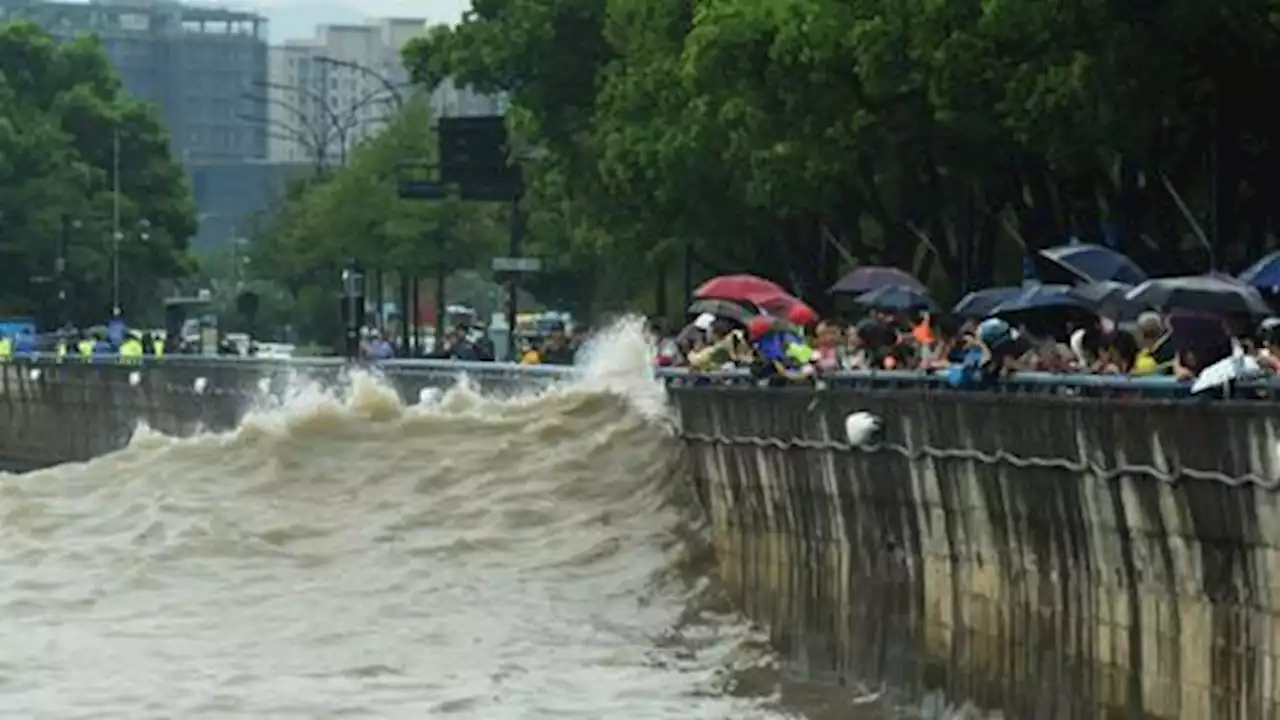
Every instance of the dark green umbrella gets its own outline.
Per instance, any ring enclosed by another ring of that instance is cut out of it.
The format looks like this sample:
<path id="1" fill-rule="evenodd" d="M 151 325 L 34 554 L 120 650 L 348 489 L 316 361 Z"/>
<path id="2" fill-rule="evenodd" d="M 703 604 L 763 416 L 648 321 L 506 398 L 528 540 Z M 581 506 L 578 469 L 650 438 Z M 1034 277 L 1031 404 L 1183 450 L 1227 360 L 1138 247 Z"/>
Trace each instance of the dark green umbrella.
<path id="1" fill-rule="evenodd" d="M 728 300 L 708 298 L 696 300 L 690 305 L 687 311 L 689 315 L 699 315 L 706 313 L 745 325 L 749 319 L 759 313 L 741 304 Z"/>

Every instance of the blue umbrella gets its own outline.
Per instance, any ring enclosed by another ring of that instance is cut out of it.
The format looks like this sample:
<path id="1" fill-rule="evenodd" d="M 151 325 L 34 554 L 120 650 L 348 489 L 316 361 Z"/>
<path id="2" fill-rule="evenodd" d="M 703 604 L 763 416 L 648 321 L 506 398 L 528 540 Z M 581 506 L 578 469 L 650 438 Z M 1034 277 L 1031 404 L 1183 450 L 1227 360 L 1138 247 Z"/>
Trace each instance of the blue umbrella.
<path id="1" fill-rule="evenodd" d="M 1030 286 L 1024 289 L 1015 297 L 1000 304 L 992 311 L 992 315 L 998 315 L 1039 310 L 1064 309 L 1080 309 L 1091 312 L 1095 311 L 1093 304 L 1070 286 L 1064 285 L 1041 284 Z"/>
<path id="2" fill-rule="evenodd" d="M 1280 250 L 1269 254 L 1256 262 L 1237 276 L 1238 280 L 1244 284 L 1259 288 L 1270 288 L 1280 286 Z"/>
<path id="3" fill-rule="evenodd" d="M 1136 285 L 1148 280 L 1148 275 L 1128 257 L 1114 250 L 1100 245 L 1083 243 L 1066 245 L 1040 250 L 1039 255 L 1053 265 L 1075 278 L 1087 282 L 1109 280 Z"/>
<path id="4" fill-rule="evenodd" d="M 857 296 L 854 302 L 869 307 L 888 310 L 907 311 L 921 309 L 936 311 L 937 305 L 926 293 L 913 287 L 897 285 L 887 285 Z"/>
<path id="5" fill-rule="evenodd" d="M 1002 303 L 1018 296 L 1023 292 L 1023 287 L 992 287 L 968 293 L 952 308 L 952 314 L 966 318 L 984 318 L 990 316 L 993 310 Z"/>

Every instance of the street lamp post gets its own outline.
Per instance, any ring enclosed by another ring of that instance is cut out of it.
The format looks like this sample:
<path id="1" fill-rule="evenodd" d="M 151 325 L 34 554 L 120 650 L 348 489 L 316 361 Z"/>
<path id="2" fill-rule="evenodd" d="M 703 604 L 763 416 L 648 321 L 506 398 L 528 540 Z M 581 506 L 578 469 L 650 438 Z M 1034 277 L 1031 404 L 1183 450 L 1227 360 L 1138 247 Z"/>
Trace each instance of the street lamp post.
<path id="1" fill-rule="evenodd" d="M 120 183 L 120 133 L 117 126 L 113 131 L 113 183 L 112 264 L 112 317 L 119 317 L 121 313 L 119 294 L 119 283 L 120 261 L 119 255 L 120 243 L 123 236 L 120 227 L 121 202 Z"/>
<path id="2" fill-rule="evenodd" d="M 406 102 L 400 86 L 381 72 L 357 62 L 335 58 L 323 55 L 315 55 L 312 59 L 321 64 L 351 70 L 372 79 L 380 85 L 381 91 L 367 94 L 366 98 L 373 100 L 383 92 L 391 99 L 396 116 L 403 112 Z M 375 282 L 376 292 L 375 299 L 378 322 L 379 326 L 385 326 L 383 294 L 384 284 L 384 269 L 380 266 L 375 269 Z M 408 317 L 407 308 L 402 308 L 404 318 Z M 443 277 L 437 281 L 443 285 Z M 438 294 L 444 291 L 438 288 Z"/>
<path id="3" fill-rule="evenodd" d="M 260 125 L 265 128 L 270 136 L 300 145 L 312 156 L 317 175 L 322 175 L 327 168 L 329 158 L 332 154 L 330 146 L 332 134 L 329 128 L 316 128 L 307 113 L 293 104 L 277 99 L 271 99 L 245 94 L 246 99 L 264 102 L 281 108 L 296 116 L 301 127 L 274 118 L 243 115 L 239 116 L 242 120 Z"/>
<path id="4" fill-rule="evenodd" d="M 355 359 L 359 356 L 360 333 L 362 325 L 364 305 L 364 276 L 356 262 L 352 259 L 342 271 L 343 295 L 343 318 L 345 322 L 346 355 L 350 359 Z"/>
<path id="5" fill-rule="evenodd" d="M 272 82 L 257 82 L 256 86 L 268 89 L 302 94 L 311 104 L 321 108 L 320 128 L 313 113 L 283 99 L 245 93 L 242 97 L 257 104 L 269 105 L 281 108 L 297 119 L 298 125 L 268 117 L 240 115 L 243 120 L 264 126 L 273 136 L 302 145 L 313 154 L 318 171 L 323 171 L 329 164 L 336 143 L 338 165 L 345 165 L 347 151 L 351 144 L 350 132 L 363 123 L 359 115 L 361 110 L 371 105 L 382 91 L 371 93 L 354 101 L 340 112 L 329 105 L 325 95 L 307 88 Z"/>
<path id="6" fill-rule="evenodd" d="M 54 266 L 56 293 L 55 323 L 60 329 L 68 323 L 67 304 L 68 295 L 66 282 L 67 260 L 72 232 L 80 227 L 80 222 L 71 218 L 69 214 L 64 213 L 61 218 L 60 235 L 57 255 Z"/>
<path id="7" fill-rule="evenodd" d="M 329 138 L 336 137 L 339 145 L 339 165 L 345 165 L 347 146 L 347 132 L 357 124 L 351 119 L 357 109 L 351 108 L 344 114 L 340 114 L 329 104 L 325 95 L 305 87 L 267 81 L 254 82 L 257 87 L 273 90 L 300 94 L 312 104 L 319 107 L 326 122 L 326 127 L 324 135 L 325 141 L 321 145 L 327 152 Z M 282 100 L 268 101 L 273 104 L 288 109 L 309 125 L 311 121 L 310 114 Z"/>

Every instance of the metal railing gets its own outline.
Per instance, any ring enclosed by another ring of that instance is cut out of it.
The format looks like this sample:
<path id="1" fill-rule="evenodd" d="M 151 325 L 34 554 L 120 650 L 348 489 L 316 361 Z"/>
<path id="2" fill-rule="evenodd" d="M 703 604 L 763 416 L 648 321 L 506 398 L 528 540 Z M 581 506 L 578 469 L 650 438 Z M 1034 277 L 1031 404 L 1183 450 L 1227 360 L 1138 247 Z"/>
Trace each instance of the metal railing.
<path id="1" fill-rule="evenodd" d="M 1191 397 L 1191 383 L 1166 376 L 1129 377 L 1125 376 L 1020 372 L 976 389 L 957 389 L 948 384 L 946 374 L 922 371 L 842 371 L 821 375 L 806 387 L 820 391 L 831 389 L 1001 393 L 1095 397 L 1192 398 L 1201 399 L 1222 398 L 1226 393 L 1215 390 Z M 327 357 L 277 359 L 231 356 L 173 355 L 124 359 L 110 354 L 85 358 L 44 353 L 12 357 L 10 363 L 38 366 L 57 365 L 133 365 L 143 370 L 164 367 L 203 367 L 261 372 L 334 370 L 351 364 L 345 358 Z M 544 381 L 566 380 L 575 377 L 581 370 L 563 366 L 411 359 L 393 359 L 364 364 L 367 368 L 390 374 L 464 374 L 479 378 L 504 378 L 529 377 Z M 742 370 L 703 373 L 681 368 L 654 368 L 655 377 L 675 387 L 755 387 L 769 384 Z M 1232 399 L 1269 400 L 1280 398 L 1280 379 L 1234 383 L 1228 392 Z"/>

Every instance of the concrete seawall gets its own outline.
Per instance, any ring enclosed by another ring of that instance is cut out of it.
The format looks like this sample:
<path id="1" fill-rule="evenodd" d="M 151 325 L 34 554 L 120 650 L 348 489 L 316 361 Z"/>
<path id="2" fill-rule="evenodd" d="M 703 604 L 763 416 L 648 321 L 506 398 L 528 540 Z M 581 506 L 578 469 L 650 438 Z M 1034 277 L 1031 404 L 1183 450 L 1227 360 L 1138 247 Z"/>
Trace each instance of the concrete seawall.
<path id="1" fill-rule="evenodd" d="M 1275 407 L 1272 403 L 1186 402 L 936 391 L 761 390 L 712 387 L 679 392 L 682 427 L 709 492 L 721 572 L 748 614 L 768 623 L 780 648 L 803 673 L 838 680 L 878 678 L 909 691 L 935 689 L 1018 718 L 1275 718 L 1280 709 L 1280 501 L 1269 480 L 1280 475 Z M 845 445 L 844 417 L 859 409 L 884 417 L 886 436 L 878 447 L 859 449 Z"/>
<path id="2" fill-rule="evenodd" d="M 1272 479 L 1280 477 L 1276 404 L 1268 402 L 1202 402 L 1043 393 L 958 393 L 905 382 L 890 390 L 873 383 L 817 390 L 685 385 L 671 391 L 712 525 L 722 575 L 747 614 L 768 624 L 778 647 L 801 674 L 834 681 L 882 680 L 909 693 L 935 689 L 1017 718 L 1280 718 L 1280 504 Z M 91 457 L 122 446 L 138 419 L 171 434 L 230 427 L 269 384 L 278 390 L 295 371 L 274 363 L 174 363 L 157 368 L 67 365 L 6 366 L 0 374 L 0 458 L 23 468 Z M 420 364 L 389 369 L 387 375 L 405 398 L 416 398 L 420 388 L 451 385 L 458 366 Z M 844 418 L 856 409 L 884 418 L 886 434 L 877 446 L 853 449 L 844 442 Z M 549 378 L 490 366 L 472 376 L 498 390 Z M 338 365 L 316 365 L 305 372 L 322 380 L 338 378 Z"/>

